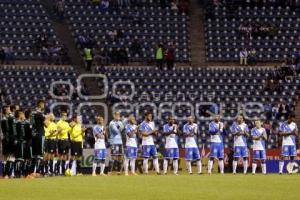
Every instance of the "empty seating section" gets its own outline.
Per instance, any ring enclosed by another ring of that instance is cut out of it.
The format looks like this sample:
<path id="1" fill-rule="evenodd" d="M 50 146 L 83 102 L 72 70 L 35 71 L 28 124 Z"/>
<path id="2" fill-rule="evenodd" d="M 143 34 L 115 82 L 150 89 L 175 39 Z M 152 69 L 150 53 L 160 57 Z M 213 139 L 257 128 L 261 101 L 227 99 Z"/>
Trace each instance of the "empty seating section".
<path id="1" fill-rule="evenodd" d="M 293 10 L 288 7 L 273 6 L 267 7 L 264 6 L 251 8 L 249 7 L 239 7 L 232 9 L 228 7 L 224 6 L 222 7 L 214 7 L 211 11 L 207 10 L 205 25 L 207 59 L 210 61 L 231 61 L 239 59 L 239 53 L 242 48 L 255 49 L 257 53 L 256 59 L 263 62 L 270 61 L 280 61 L 286 58 L 294 56 L 300 43 L 299 38 L 300 28 L 299 24 L 300 20 L 300 16 Z"/>
<path id="2" fill-rule="evenodd" d="M 110 51 L 117 48 L 124 48 L 127 50 L 130 61 L 147 61 L 154 60 L 155 50 L 156 47 L 160 42 L 166 45 L 171 42 L 175 45 L 176 49 L 175 52 L 176 60 L 179 62 L 186 62 L 190 60 L 189 37 L 189 18 L 186 14 L 182 14 L 172 11 L 169 7 L 163 8 L 159 7 L 157 4 L 148 2 L 141 7 L 130 6 L 118 9 L 100 10 L 99 6 L 88 4 L 82 0 L 72 0 L 66 1 L 65 10 L 66 15 L 69 20 L 72 31 L 75 38 L 77 40 L 79 36 L 90 36 L 97 42 L 97 46 L 101 48 L 106 48 Z M 140 54 L 135 54 L 130 51 L 131 43 L 136 40 L 139 42 L 142 48 Z M 108 31 L 123 31 L 124 36 L 115 40 L 111 40 L 108 34 Z"/>
<path id="3" fill-rule="evenodd" d="M 41 56 L 39 52 L 34 52 L 34 46 L 38 35 L 44 33 L 49 36 L 49 40 L 53 40 L 57 44 L 56 38 L 55 34 L 45 10 L 44 9 L 39 0 L 0 0 L 0 15 L 1 19 L 0 26 L 0 47 L 14 47 L 14 55 L 16 59 L 23 59 L 21 60 L 30 59 L 40 59 Z"/>
<path id="4" fill-rule="evenodd" d="M 236 116 L 242 105 L 238 108 L 239 103 L 245 105 L 250 102 L 260 103 L 264 106 L 268 104 L 274 104 L 280 102 L 285 102 L 294 107 L 298 97 L 298 91 L 300 87 L 300 76 L 291 81 L 285 82 L 281 81 L 282 91 L 266 91 L 265 86 L 267 81 L 271 76 L 272 70 L 260 68 L 246 68 L 238 69 L 230 68 L 226 69 L 216 68 L 181 68 L 168 71 L 162 71 L 157 68 L 149 67 L 132 67 L 128 68 L 118 67 L 102 67 L 97 70 L 108 77 L 109 90 L 112 94 L 114 82 L 122 81 L 124 82 L 117 85 L 115 83 L 114 93 L 119 96 L 124 95 L 129 97 L 133 93 L 133 98 L 124 98 L 119 102 L 128 102 L 134 105 L 141 105 L 144 103 L 154 103 L 160 112 L 164 107 L 158 107 L 165 103 L 169 102 L 174 109 L 176 116 L 183 117 L 191 113 L 198 114 L 198 123 L 200 127 L 201 136 L 198 142 L 203 143 L 208 139 L 207 130 L 209 121 L 201 120 L 205 117 L 207 109 L 211 111 L 219 110 L 222 104 L 225 111 L 223 117 L 225 121 L 232 122 L 229 118 Z M 232 135 L 228 134 L 225 138 L 226 145 L 232 145 Z M 216 103 L 218 108 L 209 107 L 205 109 L 205 103 Z M 268 145 L 268 149 L 276 146 L 274 138 Z M 164 119 L 156 122 L 160 125 L 166 122 Z M 191 107 L 186 103 L 190 103 L 194 107 L 195 111 L 191 111 Z M 134 91 L 132 91 L 132 86 L 125 81 L 130 81 L 134 86 Z M 162 114 L 163 119 L 170 112 L 166 112 Z M 253 117 L 255 113 L 248 112 L 247 115 Z M 186 122 L 180 119 L 179 124 L 181 125 Z M 197 107 L 197 103 L 204 103 L 204 104 Z M 123 108 L 129 109 L 124 104 Z M 181 106 L 178 102 L 184 103 Z M 113 102 L 118 102 L 115 98 Z M 274 115 L 271 120 L 275 120 Z M 143 106 L 139 107 L 142 111 Z"/>

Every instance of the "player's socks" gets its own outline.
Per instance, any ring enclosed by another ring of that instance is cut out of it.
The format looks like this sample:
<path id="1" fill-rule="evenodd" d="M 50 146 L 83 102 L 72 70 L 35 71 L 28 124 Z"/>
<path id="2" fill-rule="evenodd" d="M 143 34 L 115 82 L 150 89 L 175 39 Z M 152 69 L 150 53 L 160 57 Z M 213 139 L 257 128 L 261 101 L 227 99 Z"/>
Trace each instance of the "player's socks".
<path id="1" fill-rule="evenodd" d="M 248 160 L 243 160 L 243 166 L 244 170 L 243 173 L 246 174 L 247 173 L 248 165 Z"/>
<path id="2" fill-rule="evenodd" d="M 6 161 L 2 162 L 3 176 L 4 177 L 5 177 L 7 173 L 6 168 Z"/>
<path id="3" fill-rule="evenodd" d="M 252 165 L 252 174 L 255 174 L 256 172 L 257 165 L 258 164 L 254 163 Z"/>
<path id="4" fill-rule="evenodd" d="M 177 160 L 173 160 L 173 166 L 174 174 L 177 174 L 178 172 L 178 160 L 176 159 Z"/>
<path id="5" fill-rule="evenodd" d="M 12 176 L 14 168 L 14 163 L 12 161 L 8 161 L 8 174 L 7 174 L 10 178 Z"/>
<path id="6" fill-rule="evenodd" d="M 125 158 L 124 163 L 124 167 L 125 175 L 128 175 L 129 159 L 127 158 Z"/>
<path id="7" fill-rule="evenodd" d="M 143 165 L 144 173 L 148 174 L 148 159 L 144 159 L 143 161 Z"/>
<path id="8" fill-rule="evenodd" d="M 92 174 L 94 175 L 95 174 L 96 176 L 96 169 L 98 164 L 97 161 L 94 161 L 92 167 Z"/>
<path id="9" fill-rule="evenodd" d="M 73 164 L 73 160 L 70 160 L 68 166 L 69 169 L 72 169 Z"/>
<path id="10" fill-rule="evenodd" d="M 49 161 L 47 160 L 45 160 L 44 168 L 45 172 L 45 174 L 49 174 Z"/>
<path id="11" fill-rule="evenodd" d="M 279 161 L 279 173 L 282 174 L 283 173 L 284 161 Z"/>
<path id="12" fill-rule="evenodd" d="M 14 165 L 14 173 L 16 178 L 19 178 L 20 176 L 20 171 L 19 160 L 15 160 Z"/>
<path id="13" fill-rule="evenodd" d="M 265 174 L 266 174 L 266 164 L 264 162 L 262 165 L 261 163 L 262 169 L 262 173 Z"/>
<path id="14" fill-rule="evenodd" d="M 56 174 L 60 174 L 60 172 L 61 160 L 57 160 L 55 167 L 56 173 Z"/>
<path id="15" fill-rule="evenodd" d="M 104 174 L 105 166 L 105 161 L 104 161 L 100 163 L 100 174 Z"/>
<path id="16" fill-rule="evenodd" d="M 82 160 L 78 159 L 76 161 L 76 172 L 77 174 L 81 174 L 82 173 L 81 168 L 81 161 Z"/>
<path id="17" fill-rule="evenodd" d="M 218 163 L 221 175 L 222 174 L 224 173 L 224 161 L 223 160 L 219 160 Z"/>
<path id="18" fill-rule="evenodd" d="M 25 177 L 25 167 L 24 169 L 25 164 L 24 160 L 21 160 L 20 163 L 20 175 L 21 177 Z"/>
<path id="19" fill-rule="evenodd" d="M 135 174 L 135 165 L 136 159 L 131 159 L 130 162 L 131 173 L 134 174 Z"/>
<path id="20" fill-rule="evenodd" d="M 167 173 L 168 165 L 168 160 L 166 159 L 164 159 L 163 166 L 163 173 L 166 174 Z"/>
<path id="21" fill-rule="evenodd" d="M 51 174 L 53 174 L 53 160 L 51 158 L 49 161 L 49 169 Z"/>
<path id="22" fill-rule="evenodd" d="M 62 160 L 61 163 L 62 174 L 64 175 L 66 170 L 65 165 L 66 167 L 66 161 L 64 160 Z"/>
<path id="23" fill-rule="evenodd" d="M 187 164 L 188 173 L 191 174 L 192 174 L 192 172 L 191 161 L 187 161 L 186 166 Z"/>
<path id="24" fill-rule="evenodd" d="M 202 172 L 202 164 L 201 160 L 198 160 L 197 162 L 197 166 L 198 174 L 201 174 Z"/>
<path id="25" fill-rule="evenodd" d="M 155 158 L 153 161 L 153 163 L 156 173 L 159 173 L 160 172 L 159 167 L 158 158 Z"/>
<path id="26" fill-rule="evenodd" d="M 209 160 L 208 163 L 208 173 L 211 174 L 213 165 L 213 160 Z"/>
<path id="27" fill-rule="evenodd" d="M 236 173 L 237 165 L 237 161 L 233 161 L 233 173 L 235 174 Z"/>

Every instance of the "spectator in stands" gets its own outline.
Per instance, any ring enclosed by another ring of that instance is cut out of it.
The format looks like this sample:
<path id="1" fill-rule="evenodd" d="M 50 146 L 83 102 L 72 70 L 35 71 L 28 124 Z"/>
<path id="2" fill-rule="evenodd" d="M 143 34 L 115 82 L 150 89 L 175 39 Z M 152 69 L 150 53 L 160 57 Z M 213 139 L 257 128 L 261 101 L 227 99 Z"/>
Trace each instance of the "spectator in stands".
<path id="1" fill-rule="evenodd" d="M 86 67 L 88 71 L 91 71 L 92 66 L 93 62 L 93 57 L 94 57 L 92 48 L 88 47 L 87 47 L 85 48 L 84 49 L 84 54 L 86 63 Z"/>
<path id="2" fill-rule="evenodd" d="M 109 1 L 110 0 L 102 0 L 100 4 L 100 11 L 107 11 L 109 8 L 109 4 L 110 6 Z"/>
<path id="3" fill-rule="evenodd" d="M 178 11 L 178 7 L 175 1 L 172 1 L 171 4 L 171 10 L 176 11 Z"/>
<path id="4" fill-rule="evenodd" d="M 248 59 L 248 52 L 246 48 L 245 48 L 241 50 L 239 54 L 240 58 L 240 65 L 248 65 L 248 61 L 247 63 Z"/>
<path id="5" fill-rule="evenodd" d="M 56 8 L 58 15 L 60 21 L 63 21 L 64 19 L 64 6 L 65 4 L 64 0 L 58 0 L 56 4 Z"/>
<path id="6" fill-rule="evenodd" d="M 156 59 L 156 63 L 157 67 L 159 67 L 161 70 L 163 67 L 163 58 L 164 60 L 163 45 L 161 44 L 159 44 L 156 50 L 156 54 L 155 55 Z"/>
<path id="7" fill-rule="evenodd" d="M 120 60 L 120 64 L 123 65 L 128 65 L 129 59 L 128 58 L 128 54 L 126 50 L 124 49 L 126 48 L 121 48 L 119 52 Z"/>
<path id="8" fill-rule="evenodd" d="M 249 65 L 256 65 L 257 62 L 256 51 L 254 48 L 249 51 L 248 62 Z"/>
<path id="9" fill-rule="evenodd" d="M 0 58 L 1 64 L 4 64 L 5 60 L 5 53 L 3 48 L 1 46 L 0 51 Z"/>
<path id="10" fill-rule="evenodd" d="M 8 47 L 4 47 L 5 58 L 6 64 L 15 64 L 15 61 L 14 48 L 15 47 L 12 46 Z"/>
<path id="11" fill-rule="evenodd" d="M 142 51 L 141 45 L 138 39 L 135 39 L 132 43 L 130 47 L 131 54 L 132 53 L 135 57 L 135 55 L 139 55 L 139 56 L 141 55 L 141 51 Z"/>
<path id="12" fill-rule="evenodd" d="M 108 30 L 108 35 L 112 41 L 115 41 L 117 37 L 118 33 L 117 30 L 110 30 L 109 32 Z"/>
<path id="13" fill-rule="evenodd" d="M 172 69 L 174 67 L 175 55 L 174 48 L 173 44 L 170 44 L 170 45 L 166 51 L 165 55 L 167 66 L 168 69 Z"/>
<path id="14" fill-rule="evenodd" d="M 188 14 L 189 12 L 189 4 L 187 0 L 180 0 L 178 4 L 178 8 L 180 13 L 183 13 Z"/>

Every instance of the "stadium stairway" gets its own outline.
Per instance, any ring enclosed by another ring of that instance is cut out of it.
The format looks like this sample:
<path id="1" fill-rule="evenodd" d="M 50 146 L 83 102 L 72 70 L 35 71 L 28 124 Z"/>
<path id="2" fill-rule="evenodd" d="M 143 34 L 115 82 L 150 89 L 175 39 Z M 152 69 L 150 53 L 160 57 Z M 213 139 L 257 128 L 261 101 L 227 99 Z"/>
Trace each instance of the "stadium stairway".
<path id="1" fill-rule="evenodd" d="M 205 15 L 204 10 L 200 5 L 198 0 L 191 0 L 191 6 L 190 4 L 191 9 L 190 18 L 190 29 L 191 49 L 191 54 L 192 66 L 205 66 L 206 60 L 205 36 L 204 25 L 204 17 Z"/>

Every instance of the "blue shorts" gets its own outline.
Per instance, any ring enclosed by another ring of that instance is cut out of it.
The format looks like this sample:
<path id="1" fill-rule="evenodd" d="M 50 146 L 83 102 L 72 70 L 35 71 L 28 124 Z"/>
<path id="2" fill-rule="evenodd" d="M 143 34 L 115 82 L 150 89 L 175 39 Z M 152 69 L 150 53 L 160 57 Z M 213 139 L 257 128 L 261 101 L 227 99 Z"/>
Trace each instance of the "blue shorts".
<path id="1" fill-rule="evenodd" d="M 245 146 L 246 147 L 242 146 L 237 146 L 235 147 L 234 148 L 234 158 L 247 157 L 248 157 L 248 148 Z"/>
<path id="2" fill-rule="evenodd" d="M 98 160 L 105 160 L 106 158 L 106 149 L 95 149 L 94 151 L 95 155 L 95 159 Z"/>
<path id="3" fill-rule="evenodd" d="M 150 157 L 157 158 L 157 151 L 155 145 L 143 145 L 142 148 L 142 154 L 143 158 L 148 158 Z"/>
<path id="4" fill-rule="evenodd" d="M 137 157 L 137 147 L 133 147 L 127 146 L 125 150 L 125 154 L 127 158 L 134 159 L 132 158 L 136 159 Z"/>
<path id="5" fill-rule="evenodd" d="M 185 159 L 189 161 L 195 160 L 199 160 L 201 157 L 200 158 L 200 153 L 198 148 L 186 148 L 185 151 Z"/>
<path id="6" fill-rule="evenodd" d="M 178 159 L 179 157 L 179 149 L 177 148 L 167 148 L 166 147 L 165 152 L 164 158 L 169 159 Z"/>
<path id="7" fill-rule="evenodd" d="M 297 154 L 296 150 L 296 146 L 294 145 L 284 145 L 283 147 L 282 145 L 282 150 L 281 155 L 285 157 L 292 156 L 296 156 Z"/>
<path id="8" fill-rule="evenodd" d="M 253 159 L 256 160 L 266 160 L 266 151 L 264 150 L 254 150 L 253 153 Z"/>
<path id="9" fill-rule="evenodd" d="M 210 156 L 210 158 L 222 158 L 223 160 L 224 156 L 224 147 L 222 143 L 211 143 Z"/>

